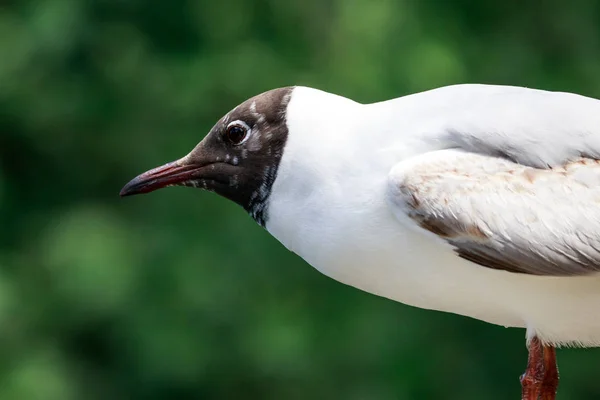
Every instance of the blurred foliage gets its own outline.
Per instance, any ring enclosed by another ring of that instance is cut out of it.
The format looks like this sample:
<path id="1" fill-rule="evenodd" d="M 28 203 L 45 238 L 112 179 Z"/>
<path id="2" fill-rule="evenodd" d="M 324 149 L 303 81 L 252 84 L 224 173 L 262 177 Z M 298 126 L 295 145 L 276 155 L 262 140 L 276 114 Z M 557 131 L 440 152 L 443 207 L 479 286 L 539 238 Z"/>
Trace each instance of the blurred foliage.
<path id="1" fill-rule="evenodd" d="M 6 0 L 0 4 L 0 354 L 0 398 L 4 400 L 145 399 L 507 399 L 519 396 L 519 376 L 527 361 L 523 331 L 505 329 L 453 315 L 415 309 L 354 290 L 321 275 L 276 242 L 236 206 L 209 193 L 179 187 L 123 201 L 118 196 L 119 187 L 136 174 L 187 153 L 225 112 L 250 96 L 275 87 L 293 84 L 313 86 L 367 103 L 447 84 L 466 82 L 500 83 L 570 91 L 600 97 L 600 1 L 538 2 L 455 0 L 217 0 Z M 563 350 L 558 352 L 563 379 L 559 393 L 563 399 L 598 399 L 599 352 L 595 350 Z"/>

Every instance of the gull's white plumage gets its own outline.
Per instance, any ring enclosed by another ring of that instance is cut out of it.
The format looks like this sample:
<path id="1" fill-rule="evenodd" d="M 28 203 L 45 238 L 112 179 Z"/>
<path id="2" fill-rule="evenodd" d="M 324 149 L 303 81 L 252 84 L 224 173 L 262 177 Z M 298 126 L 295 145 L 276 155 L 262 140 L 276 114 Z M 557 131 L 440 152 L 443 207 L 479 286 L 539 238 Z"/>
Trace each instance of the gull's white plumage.
<path id="1" fill-rule="evenodd" d="M 556 345 L 600 346 L 600 276 L 594 272 L 575 272 L 570 276 L 519 274 L 482 266 L 458 257 L 455 244 L 421 227 L 415 218 L 413 201 L 417 201 L 423 214 L 447 224 L 476 225 L 485 235 L 506 240 L 533 237 L 524 247 L 549 246 L 562 252 L 563 230 L 573 233 L 566 248 L 577 247 L 585 254 L 597 252 L 593 233 L 600 233 L 600 169 L 593 160 L 600 159 L 600 101 L 578 95 L 502 86 L 455 85 L 367 106 L 310 88 L 295 87 L 286 113 L 289 135 L 270 198 L 267 228 L 281 242 L 327 276 L 366 291 L 418 307 L 453 312 L 501 325 L 528 328 L 528 333 Z M 547 203 L 533 204 L 526 190 L 548 193 Z M 583 156 L 591 160 L 564 174 L 559 171 Z M 534 232 L 527 232 L 531 218 L 539 218 Z M 570 212 L 562 217 L 551 212 L 558 207 Z M 477 233 L 465 239 L 476 242 Z M 525 185 L 522 194 L 514 185 Z M 526 166 L 538 168 L 525 173 Z M 554 174 L 539 178 L 536 174 Z"/>

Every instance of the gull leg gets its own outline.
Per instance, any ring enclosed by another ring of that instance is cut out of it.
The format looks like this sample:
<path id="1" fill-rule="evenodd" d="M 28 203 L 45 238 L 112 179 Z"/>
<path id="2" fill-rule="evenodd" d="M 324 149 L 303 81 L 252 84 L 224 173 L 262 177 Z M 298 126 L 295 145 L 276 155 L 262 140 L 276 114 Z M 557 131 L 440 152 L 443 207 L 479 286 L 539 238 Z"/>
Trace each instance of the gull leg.
<path id="1" fill-rule="evenodd" d="M 520 380 L 522 388 L 522 395 L 521 400 L 538 400 L 541 390 L 541 385 L 544 378 L 544 364 L 543 347 L 539 339 L 535 336 L 534 336 L 528 346 L 529 353 L 527 367 L 525 373 L 521 376 Z"/>
<path id="2" fill-rule="evenodd" d="M 550 346 L 544 346 L 543 349 L 544 376 L 541 386 L 540 400 L 555 400 L 559 381 L 559 376 L 556 358 L 556 351 L 554 347 Z"/>

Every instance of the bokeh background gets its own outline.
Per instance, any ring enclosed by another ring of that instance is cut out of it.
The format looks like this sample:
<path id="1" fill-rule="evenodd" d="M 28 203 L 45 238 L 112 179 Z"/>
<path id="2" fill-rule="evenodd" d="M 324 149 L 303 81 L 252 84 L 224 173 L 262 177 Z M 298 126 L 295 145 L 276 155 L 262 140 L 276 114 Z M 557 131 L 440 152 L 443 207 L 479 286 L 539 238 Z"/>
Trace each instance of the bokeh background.
<path id="1" fill-rule="evenodd" d="M 147 196 L 119 199 L 120 187 L 138 173 L 186 154 L 225 112 L 252 95 L 276 87 L 295 84 L 313 86 L 369 103 L 447 84 L 471 82 L 508 84 L 577 92 L 600 98 L 600 2 L 593 0 L 543 2 L 456 0 L 217 0 L 3 0 L 0 9 L 0 400 L 190 399 L 517 399 L 526 357 L 523 331 L 505 329 L 454 315 L 415 309 L 349 288 L 323 276 L 281 246 L 239 208 L 215 195 L 188 188 L 173 188 Z M 563 379 L 559 393 L 562 399 L 597 399 L 600 395 L 600 350 L 560 350 L 559 361 Z"/>

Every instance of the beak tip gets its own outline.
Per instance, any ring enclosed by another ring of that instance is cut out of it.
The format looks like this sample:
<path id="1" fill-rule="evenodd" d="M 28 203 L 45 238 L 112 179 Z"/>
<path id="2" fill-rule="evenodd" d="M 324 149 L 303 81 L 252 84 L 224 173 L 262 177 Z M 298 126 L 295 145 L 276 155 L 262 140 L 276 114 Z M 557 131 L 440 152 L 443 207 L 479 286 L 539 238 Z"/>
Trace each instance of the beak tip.
<path id="1" fill-rule="evenodd" d="M 119 193 L 119 196 L 122 197 L 132 196 L 133 195 L 143 193 L 139 186 L 139 181 L 140 181 L 139 177 L 136 177 L 129 182 L 123 187 Z"/>
<path id="2" fill-rule="evenodd" d="M 126 197 L 132 195 L 127 189 L 127 187 L 125 187 L 119 192 L 119 196 L 122 197 Z"/>

